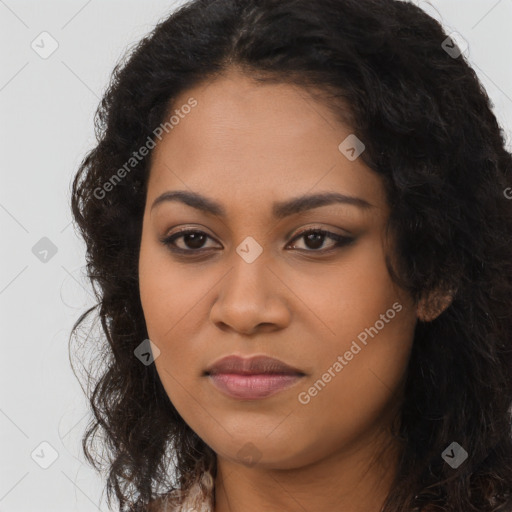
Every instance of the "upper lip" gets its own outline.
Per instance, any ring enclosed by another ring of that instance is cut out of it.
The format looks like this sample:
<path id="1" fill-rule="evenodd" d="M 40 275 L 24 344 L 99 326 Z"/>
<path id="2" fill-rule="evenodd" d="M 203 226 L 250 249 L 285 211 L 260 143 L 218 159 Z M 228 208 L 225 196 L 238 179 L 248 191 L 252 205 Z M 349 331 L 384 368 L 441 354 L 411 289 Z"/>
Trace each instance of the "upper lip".
<path id="1" fill-rule="evenodd" d="M 254 356 L 247 358 L 235 355 L 231 355 L 220 359 L 206 369 L 205 374 L 210 375 L 222 373 L 241 374 L 251 375 L 252 374 L 293 374 L 304 375 L 304 372 L 285 363 L 275 358 L 263 355 Z"/>

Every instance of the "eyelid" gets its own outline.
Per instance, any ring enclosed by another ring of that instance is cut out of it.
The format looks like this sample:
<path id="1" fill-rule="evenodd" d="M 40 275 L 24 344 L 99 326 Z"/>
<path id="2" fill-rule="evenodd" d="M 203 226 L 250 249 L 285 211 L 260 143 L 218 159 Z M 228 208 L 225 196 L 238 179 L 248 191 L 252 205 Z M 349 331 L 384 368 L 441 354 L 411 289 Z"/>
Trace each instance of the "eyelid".
<path id="1" fill-rule="evenodd" d="M 327 227 L 317 224 L 313 223 L 308 225 L 298 230 L 292 230 L 290 234 L 286 236 L 291 240 L 295 239 L 297 236 L 301 235 L 310 231 L 319 231 L 333 235 L 346 238 L 352 238 L 355 236 L 349 232 L 344 229 L 344 233 L 335 232 L 334 229 L 339 230 L 342 228 Z"/>
<path id="2" fill-rule="evenodd" d="M 303 253 L 318 253 L 319 255 L 331 253 L 341 249 L 346 246 L 354 242 L 356 238 L 352 235 L 344 235 L 330 231 L 317 225 L 310 225 L 298 231 L 288 242 L 286 247 L 288 247 L 297 240 L 312 232 L 324 235 L 326 239 L 330 239 L 335 245 L 327 249 L 295 249 Z M 206 237 L 217 242 L 214 237 L 205 231 L 196 227 L 181 227 L 170 235 L 163 236 L 160 241 L 163 245 L 167 246 L 169 250 L 175 253 L 192 257 L 199 256 L 211 251 L 214 248 L 184 249 L 173 246 L 174 241 L 188 234 L 193 234 L 206 235 Z"/>
<path id="3" fill-rule="evenodd" d="M 311 233 L 319 233 L 329 239 L 334 242 L 334 246 L 327 249 L 312 250 L 302 249 L 296 249 L 298 250 L 307 253 L 327 254 L 342 248 L 347 245 L 351 244 L 355 241 L 355 237 L 351 236 L 343 235 L 333 232 L 323 228 L 313 226 L 299 231 L 288 243 L 287 246 L 288 246 L 298 240 Z"/>
<path id="4" fill-rule="evenodd" d="M 173 252 L 184 254 L 188 253 L 188 254 L 192 255 L 194 254 L 198 255 L 211 250 L 211 248 L 202 249 L 204 248 L 194 250 L 192 249 L 183 249 L 176 247 L 172 247 L 173 242 L 181 237 L 191 233 L 195 234 L 206 235 L 206 237 L 213 240 L 217 242 L 214 237 L 204 230 L 204 228 L 190 227 L 180 227 L 175 231 L 171 234 L 166 234 L 158 239 L 160 242 Z"/>
<path id="5" fill-rule="evenodd" d="M 306 233 L 311 230 L 322 231 L 335 235 L 347 238 L 353 238 L 354 234 L 346 230 L 342 233 L 330 231 L 332 229 L 341 230 L 341 228 L 335 227 L 324 227 L 318 223 L 311 223 L 302 228 L 297 229 L 297 228 L 291 230 L 286 233 L 285 239 L 292 241 L 300 234 Z M 200 232 L 214 239 L 216 238 L 208 232 L 208 228 L 201 226 L 185 226 L 187 225 L 176 228 L 178 229 L 170 235 L 166 234 L 161 237 L 160 240 L 161 241 L 179 233 Z M 173 228 L 169 228 L 165 233 L 169 233 Z"/>

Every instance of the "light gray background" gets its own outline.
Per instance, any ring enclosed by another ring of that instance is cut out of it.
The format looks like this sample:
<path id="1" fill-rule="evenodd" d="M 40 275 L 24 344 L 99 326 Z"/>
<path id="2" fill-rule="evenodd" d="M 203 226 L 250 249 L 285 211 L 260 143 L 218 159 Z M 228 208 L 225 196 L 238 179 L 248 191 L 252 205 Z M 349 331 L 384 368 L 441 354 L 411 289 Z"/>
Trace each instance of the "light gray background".
<path id="1" fill-rule="evenodd" d="M 73 230 L 69 208 L 70 182 L 87 150 L 94 146 L 93 115 L 114 66 L 126 48 L 135 43 L 182 1 L 138 1 L 90 0 L 42 1 L 0 0 L 0 29 L 2 64 L 0 68 L 0 150 L 1 165 L 0 214 L 1 244 L 0 286 L 1 347 L 0 388 L 0 512 L 107 511 L 105 500 L 101 500 L 104 482 L 84 461 L 80 447 L 81 436 L 88 419 L 87 403 L 68 361 L 68 339 L 71 327 L 82 311 L 95 302 L 84 273 L 84 245 Z M 448 32 L 458 31 L 469 43 L 468 57 L 492 99 L 497 117 L 507 133 L 509 151 L 512 131 L 512 2 L 508 0 L 433 0 L 415 2 L 443 23 Z M 44 30 L 58 42 L 58 50 L 44 60 L 30 46 Z M 33 254 L 32 247 L 43 237 L 48 237 L 57 248 L 56 254 L 44 263 Z M 38 461 L 50 461 L 51 451 L 42 442 L 48 442 L 59 455 L 49 469 L 43 469 L 30 457 L 35 448 Z"/>

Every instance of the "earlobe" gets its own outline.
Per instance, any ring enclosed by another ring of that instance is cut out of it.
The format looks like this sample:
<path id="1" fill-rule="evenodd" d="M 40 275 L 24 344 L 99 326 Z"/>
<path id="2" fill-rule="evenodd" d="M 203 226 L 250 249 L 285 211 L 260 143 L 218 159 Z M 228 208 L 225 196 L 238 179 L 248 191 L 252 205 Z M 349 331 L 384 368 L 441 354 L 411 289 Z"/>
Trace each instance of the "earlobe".
<path id="1" fill-rule="evenodd" d="M 447 292 L 436 291 L 432 292 L 426 297 L 421 298 L 417 306 L 417 316 L 420 321 L 425 322 L 430 322 L 435 319 L 451 305 L 456 292 L 457 291 L 452 289 Z"/>

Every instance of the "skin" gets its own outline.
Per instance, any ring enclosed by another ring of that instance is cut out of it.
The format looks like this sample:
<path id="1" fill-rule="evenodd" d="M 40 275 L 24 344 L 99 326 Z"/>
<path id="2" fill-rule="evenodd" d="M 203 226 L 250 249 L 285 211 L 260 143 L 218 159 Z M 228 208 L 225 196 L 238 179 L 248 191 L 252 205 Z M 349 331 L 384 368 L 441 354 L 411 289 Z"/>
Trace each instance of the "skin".
<path id="1" fill-rule="evenodd" d="M 358 158 L 350 162 L 337 147 L 352 131 L 338 121 L 326 105 L 312 98 L 305 89 L 283 84 L 258 84 L 234 69 L 222 77 L 182 93 L 173 104 L 177 109 L 193 96 L 199 103 L 158 143 L 153 153 L 143 223 L 139 265 L 140 293 L 149 337 L 161 351 L 154 363 L 169 398 L 189 426 L 217 453 L 216 512 L 258 512 L 265 510 L 322 512 L 326 510 L 379 512 L 391 485 L 400 451 L 388 432 L 399 405 L 415 324 L 425 311 L 391 281 L 383 258 L 388 247 L 384 232 L 389 212 L 381 179 Z M 307 374 L 297 384 L 270 397 L 253 401 L 225 397 L 202 374 L 214 360 L 232 354 L 247 356 L 263 354 L 277 358 Z M 340 203 L 316 208 L 278 220 L 272 217 L 273 202 L 322 191 L 336 192 L 365 199 L 372 206 L 366 210 Z M 403 307 L 307 404 L 299 403 L 298 394 L 307 390 L 349 349 L 353 341 L 398 302 Z M 194 191 L 217 201 L 226 209 L 226 219 L 205 213 L 178 201 L 163 202 L 151 210 L 154 200 L 162 193 L 177 190 Z M 174 243 L 188 251 L 210 250 L 198 259 L 176 256 L 159 240 L 181 228 L 193 228 L 209 235 L 202 246 L 182 236 Z M 314 245 L 304 237 L 293 240 L 300 231 L 312 227 L 355 238 L 354 243 L 325 253 L 336 243 L 327 237 Z M 235 250 L 250 235 L 264 250 L 254 262 L 248 264 Z M 253 457 L 243 461 L 239 451 Z"/>

